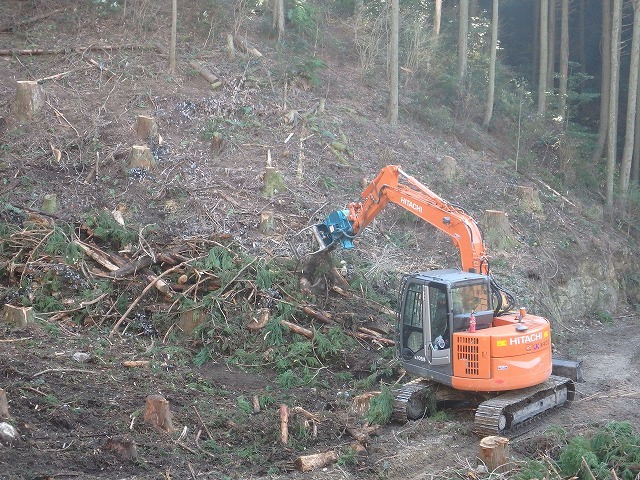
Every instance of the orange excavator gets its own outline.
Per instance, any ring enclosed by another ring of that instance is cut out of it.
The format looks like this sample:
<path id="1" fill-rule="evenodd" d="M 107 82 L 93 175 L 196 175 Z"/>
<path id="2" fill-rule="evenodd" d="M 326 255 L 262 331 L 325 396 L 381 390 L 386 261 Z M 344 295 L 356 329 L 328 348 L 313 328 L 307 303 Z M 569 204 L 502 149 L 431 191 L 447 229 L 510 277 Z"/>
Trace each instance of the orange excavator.
<path id="1" fill-rule="evenodd" d="M 397 392 L 395 409 L 400 404 L 407 419 L 417 419 L 425 414 L 425 388 L 434 384 L 445 385 L 457 391 L 479 394 L 484 401 L 476 408 L 475 429 L 480 434 L 512 434 L 520 430 L 539 414 L 563 404 L 574 397 L 574 381 L 581 375 L 579 362 L 562 361 L 563 374 L 569 369 L 569 376 L 553 375 L 550 323 L 547 319 L 527 313 L 523 307 L 513 312 L 514 300 L 492 277 L 481 233 L 475 221 L 461 208 L 451 205 L 396 165 L 385 166 L 363 192 L 359 202 L 349 204 L 347 209 L 334 211 L 321 223 L 312 226 L 318 252 L 332 249 L 339 245 L 346 249 L 355 248 L 354 239 L 390 202 L 400 206 L 450 236 L 461 255 L 462 269 L 431 270 L 406 276 L 402 284 L 398 309 L 398 340 L 399 356 L 406 371 L 420 377 Z"/>

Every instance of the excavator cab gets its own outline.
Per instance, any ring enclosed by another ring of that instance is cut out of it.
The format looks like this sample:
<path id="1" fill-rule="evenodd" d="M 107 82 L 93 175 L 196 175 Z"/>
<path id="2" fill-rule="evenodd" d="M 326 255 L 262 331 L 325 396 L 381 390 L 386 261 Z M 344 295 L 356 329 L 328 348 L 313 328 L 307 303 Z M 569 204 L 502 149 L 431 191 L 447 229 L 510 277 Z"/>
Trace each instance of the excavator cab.
<path id="1" fill-rule="evenodd" d="M 453 373 L 451 350 L 454 333 L 469 331 L 473 318 L 475 322 L 475 329 L 483 329 L 492 326 L 493 317 L 492 298 L 490 292 L 490 280 L 488 276 L 451 269 L 418 273 L 405 277 L 402 288 L 399 316 L 400 355 L 407 370 L 418 375 L 448 384 Z"/>

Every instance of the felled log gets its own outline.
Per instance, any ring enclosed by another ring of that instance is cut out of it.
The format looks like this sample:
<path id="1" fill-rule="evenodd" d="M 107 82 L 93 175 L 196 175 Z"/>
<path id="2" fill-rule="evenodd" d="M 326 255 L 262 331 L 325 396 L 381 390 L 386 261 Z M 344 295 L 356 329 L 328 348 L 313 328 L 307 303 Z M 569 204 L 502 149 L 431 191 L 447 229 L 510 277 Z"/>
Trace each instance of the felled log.
<path id="1" fill-rule="evenodd" d="M 14 102 L 11 109 L 13 114 L 20 120 L 27 120 L 31 118 L 41 109 L 44 104 L 44 91 L 41 85 L 34 81 L 17 81 L 16 86 L 16 92 Z"/>
<path id="2" fill-rule="evenodd" d="M 128 368 L 145 368 L 150 366 L 150 361 L 146 360 L 133 360 L 131 361 L 124 361 L 122 362 L 122 366 Z"/>
<path id="3" fill-rule="evenodd" d="M 128 44 L 122 45 L 102 45 L 104 46 L 94 45 L 71 48 L 45 49 L 0 49 L 0 56 L 15 56 L 48 55 L 65 55 L 72 53 L 86 54 L 86 52 L 91 51 L 117 50 L 124 49 L 136 49 L 140 50 L 149 49 L 159 49 L 154 45 Z"/>
<path id="4" fill-rule="evenodd" d="M 301 456 L 295 459 L 294 464 L 295 468 L 301 472 L 306 472 L 321 468 L 336 462 L 338 459 L 338 455 L 336 451 L 331 450 L 326 452 L 308 455 Z"/>
<path id="5" fill-rule="evenodd" d="M 7 419 L 10 417 L 7 397 L 4 389 L 0 388 L 0 419 Z"/>
<path id="6" fill-rule="evenodd" d="M 153 157 L 152 153 L 149 147 L 145 145 L 135 145 L 131 147 L 129 169 L 140 168 L 146 170 L 152 169 L 155 165 L 155 161 Z"/>
<path id="7" fill-rule="evenodd" d="M 236 36 L 233 37 L 234 44 L 241 52 L 250 54 L 258 58 L 263 56 L 257 49 L 248 44 L 246 40 Z"/>
<path id="8" fill-rule="evenodd" d="M 3 308 L 3 322 L 13 324 L 19 327 L 25 327 L 29 324 L 33 323 L 35 318 L 35 313 L 32 307 L 28 307 L 14 306 L 6 303 Z"/>
<path id="9" fill-rule="evenodd" d="M 144 256 L 123 265 L 118 268 L 114 271 L 109 274 L 115 278 L 123 278 L 129 275 L 137 274 L 143 269 L 150 266 L 154 263 L 154 259 L 149 256 Z"/>
<path id="10" fill-rule="evenodd" d="M 81 248 L 86 254 L 98 263 L 112 272 L 119 269 L 108 257 L 106 253 L 101 250 L 97 247 L 89 245 L 78 240 L 76 240 L 72 243 Z"/>
<path id="11" fill-rule="evenodd" d="M 266 326 L 270 319 L 270 312 L 269 308 L 261 308 L 258 317 L 252 317 L 251 322 L 250 320 L 246 327 L 250 332 L 255 332 L 260 330 Z"/>
<path id="12" fill-rule="evenodd" d="M 483 438 L 482 438 L 479 444 L 479 458 L 486 466 L 489 472 L 501 473 L 506 470 L 506 466 L 509 460 L 509 439 L 504 437 L 496 436 L 488 436 Z"/>
<path id="13" fill-rule="evenodd" d="M 289 412 L 288 407 L 285 403 L 280 406 L 280 439 L 282 444 L 287 446 L 288 442 L 288 432 Z"/>
<path id="14" fill-rule="evenodd" d="M 297 334 L 301 335 L 309 339 L 312 339 L 314 335 L 312 331 L 310 330 L 285 320 L 280 320 L 280 324 L 288 328 L 293 332 Z"/>
<path id="15" fill-rule="evenodd" d="M 307 306 L 302 307 L 303 312 L 315 319 L 325 324 L 330 325 L 334 325 L 335 323 L 328 312 L 319 312 Z"/>
<path id="16" fill-rule="evenodd" d="M 200 75 L 208 81 L 212 89 L 216 89 L 222 86 L 222 82 L 219 78 L 198 62 L 194 60 L 189 61 L 190 66 L 196 70 Z"/>
<path id="17" fill-rule="evenodd" d="M 145 409 L 143 417 L 144 421 L 160 431 L 168 433 L 173 430 L 170 408 L 169 403 L 162 395 L 149 395 L 146 399 Z"/>

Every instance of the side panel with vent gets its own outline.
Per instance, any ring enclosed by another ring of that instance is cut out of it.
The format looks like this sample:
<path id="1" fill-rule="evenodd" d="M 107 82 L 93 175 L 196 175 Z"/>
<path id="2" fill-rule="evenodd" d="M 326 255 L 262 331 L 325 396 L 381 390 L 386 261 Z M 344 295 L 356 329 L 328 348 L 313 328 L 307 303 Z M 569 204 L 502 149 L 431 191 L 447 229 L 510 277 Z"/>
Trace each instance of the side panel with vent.
<path id="1" fill-rule="evenodd" d="M 457 377 L 485 379 L 490 378 L 491 365 L 490 356 L 490 337 L 476 334 L 456 334 L 454 343 L 453 366 L 453 374 Z"/>

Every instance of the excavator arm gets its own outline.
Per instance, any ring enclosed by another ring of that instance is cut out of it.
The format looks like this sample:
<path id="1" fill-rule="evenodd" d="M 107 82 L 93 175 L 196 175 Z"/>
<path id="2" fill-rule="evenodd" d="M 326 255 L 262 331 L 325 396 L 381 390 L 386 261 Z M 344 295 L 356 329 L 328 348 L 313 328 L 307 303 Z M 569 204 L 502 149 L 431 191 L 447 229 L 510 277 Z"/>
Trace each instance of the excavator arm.
<path id="1" fill-rule="evenodd" d="M 398 165 L 390 165 L 381 169 L 378 175 L 363 191 L 359 202 L 348 204 L 348 210 L 333 211 L 323 223 L 314 226 L 315 236 L 320 245 L 319 251 L 328 250 L 341 242 L 344 248 L 353 248 L 353 237 L 359 233 L 390 203 L 394 203 L 407 210 L 448 235 L 461 253 L 462 270 L 489 275 L 489 269 L 481 233 L 475 221 L 464 210 L 448 203 L 416 179 L 405 173 Z"/>

